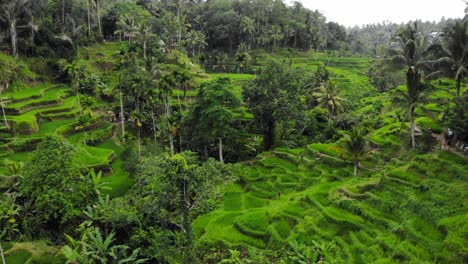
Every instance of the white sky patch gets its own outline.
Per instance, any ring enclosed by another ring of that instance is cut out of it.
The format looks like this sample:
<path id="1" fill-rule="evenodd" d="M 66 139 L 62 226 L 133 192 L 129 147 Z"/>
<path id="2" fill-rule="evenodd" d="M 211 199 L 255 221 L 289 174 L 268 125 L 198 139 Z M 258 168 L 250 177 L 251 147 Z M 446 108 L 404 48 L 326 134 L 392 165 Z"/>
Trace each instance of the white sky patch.
<path id="1" fill-rule="evenodd" d="M 398 23 L 405 23 L 411 20 L 420 19 L 424 21 L 439 21 L 442 17 L 449 18 L 462 18 L 464 15 L 465 4 L 463 0 L 298 0 L 306 7 L 313 10 L 318 10 L 325 15 L 328 21 L 333 21 L 348 27 L 358 26 L 386 21 Z"/>

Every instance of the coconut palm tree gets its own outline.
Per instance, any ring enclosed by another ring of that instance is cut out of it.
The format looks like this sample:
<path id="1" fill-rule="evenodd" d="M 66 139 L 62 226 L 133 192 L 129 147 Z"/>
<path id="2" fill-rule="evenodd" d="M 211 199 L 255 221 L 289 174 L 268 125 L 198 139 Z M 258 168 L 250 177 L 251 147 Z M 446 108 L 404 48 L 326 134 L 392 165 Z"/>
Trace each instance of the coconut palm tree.
<path id="1" fill-rule="evenodd" d="M 323 82 L 321 86 L 315 89 L 315 91 L 312 95 L 316 97 L 318 102 L 320 106 L 326 108 L 328 112 L 328 117 L 329 125 L 331 125 L 332 120 L 336 114 L 343 110 L 343 105 L 344 99 L 339 96 L 338 86 L 335 80 L 330 80 Z"/>
<path id="2" fill-rule="evenodd" d="M 160 80 L 158 85 L 159 89 L 160 97 L 162 99 L 164 106 L 164 116 L 166 128 L 169 136 L 170 148 L 170 152 L 172 157 L 174 154 L 174 133 L 173 127 L 170 121 L 172 109 L 171 104 L 172 89 L 176 86 L 176 81 L 173 75 L 164 75 Z"/>
<path id="3" fill-rule="evenodd" d="M 114 33 L 123 36 L 128 39 L 129 43 L 132 43 L 133 41 L 139 33 L 139 28 L 136 23 L 134 18 L 133 17 L 129 15 L 124 15 L 126 16 L 121 17 L 117 23 L 118 28 L 120 28 Z"/>
<path id="4" fill-rule="evenodd" d="M 254 38 L 253 36 L 255 32 L 255 22 L 250 17 L 244 16 L 243 18 L 242 16 L 240 27 L 241 25 L 241 31 L 248 34 L 250 38 L 249 39 L 249 49 L 251 48 L 251 44 Z"/>
<path id="5" fill-rule="evenodd" d="M 436 65 L 442 66 L 442 71 L 445 70 L 456 80 L 456 94 L 458 98 L 460 96 L 461 84 L 462 79 L 468 75 L 468 21 L 460 22 L 462 21 L 457 21 L 453 26 L 448 29 L 445 35 L 446 45 L 438 44 L 433 45 L 429 48 L 430 52 L 439 58 L 435 61 Z"/>
<path id="6" fill-rule="evenodd" d="M 201 52 L 201 49 L 207 46 L 208 45 L 206 41 L 206 36 L 204 32 L 202 31 L 196 31 L 195 36 L 196 41 L 196 45 L 198 49 L 198 56 Z"/>
<path id="7" fill-rule="evenodd" d="M 415 133 L 414 112 L 420 101 L 423 97 L 423 93 L 428 86 L 425 82 L 424 71 L 429 71 L 428 76 L 432 74 L 430 71 L 429 62 L 426 56 L 428 49 L 428 42 L 417 30 L 417 26 L 416 22 L 413 26 L 409 24 L 397 33 L 396 38 L 399 42 L 399 48 L 389 48 L 387 52 L 389 56 L 386 60 L 386 67 L 390 70 L 399 71 L 406 68 L 406 74 L 407 88 L 405 91 L 399 90 L 397 92 L 401 97 L 399 101 L 401 105 L 407 108 L 408 110 L 410 121 L 411 139 L 412 147 L 415 148 Z"/>
<path id="8" fill-rule="evenodd" d="M 78 104 L 81 116 L 83 113 L 81 105 L 79 88 L 80 90 L 80 82 L 83 78 L 85 73 L 85 69 L 83 65 L 80 65 L 76 60 L 72 63 L 67 63 L 63 59 L 60 63 L 62 67 L 62 71 L 63 71 L 67 74 L 70 79 L 72 83 L 72 85 L 76 92 Z"/>
<path id="9" fill-rule="evenodd" d="M 284 34 L 281 32 L 281 28 L 280 27 L 275 25 L 270 28 L 268 34 L 269 32 L 270 38 L 273 42 L 273 43 L 272 51 L 273 53 L 276 48 L 277 43 L 283 39 L 284 38 Z"/>
<path id="10" fill-rule="evenodd" d="M 21 16 L 28 13 L 30 7 L 31 1 L 29 0 L 17 0 L 13 1 L 5 0 L 0 0 L 0 20 L 4 23 L 10 25 L 8 30 L 10 35 L 11 42 L 12 54 L 16 59 L 18 57 L 17 34 L 17 23 Z M 26 17 L 30 17 L 29 15 Z"/>
<path id="11" fill-rule="evenodd" d="M 368 142 L 361 130 L 355 127 L 350 133 L 345 135 L 345 140 L 343 143 L 343 149 L 351 156 L 354 166 L 354 175 L 357 176 L 360 168 L 360 161 L 368 152 Z"/>
<path id="12" fill-rule="evenodd" d="M 142 41 L 143 47 L 143 57 L 146 61 L 147 57 L 147 44 L 149 40 L 154 34 L 152 33 L 152 29 L 151 25 L 146 24 L 142 24 L 140 27 L 139 32 L 140 37 Z"/>

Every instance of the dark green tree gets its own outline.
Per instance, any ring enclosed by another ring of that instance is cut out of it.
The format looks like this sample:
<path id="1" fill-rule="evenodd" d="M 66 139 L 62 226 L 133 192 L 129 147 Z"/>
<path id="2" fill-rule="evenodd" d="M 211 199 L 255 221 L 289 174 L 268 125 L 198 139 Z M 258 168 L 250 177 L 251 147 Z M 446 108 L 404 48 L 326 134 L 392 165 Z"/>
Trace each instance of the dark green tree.
<path id="1" fill-rule="evenodd" d="M 222 78 L 209 82 L 203 83 L 199 89 L 197 97 L 195 101 L 191 106 L 186 122 L 190 127 L 190 129 L 194 131 L 203 142 L 202 144 L 207 144 L 214 139 L 218 141 L 218 151 L 219 161 L 223 163 L 224 162 L 223 153 L 223 140 L 228 134 L 232 133 L 234 117 L 230 109 L 239 105 L 239 100 L 233 92 L 233 88 L 228 78 Z"/>
<path id="2" fill-rule="evenodd" d="M 258 124 L 259 124 L 263 132 L 264 138 L 264 146 L 267 151 L 275 146 L 275 141 L 276 125 L 278 121 L 287 121 L 294 120 L 294 117 L 302 113 L 303 104 L 300 96 L 303 92 L 305 88 L 305 84 L 306 75 L 302 70 L 292 69 L 287 63 L 279 61 L 269 61 L 266 66 L 256 78 L 245 86 L 243 92 L 243 96 L 244 100 L 252 111 Z"/>

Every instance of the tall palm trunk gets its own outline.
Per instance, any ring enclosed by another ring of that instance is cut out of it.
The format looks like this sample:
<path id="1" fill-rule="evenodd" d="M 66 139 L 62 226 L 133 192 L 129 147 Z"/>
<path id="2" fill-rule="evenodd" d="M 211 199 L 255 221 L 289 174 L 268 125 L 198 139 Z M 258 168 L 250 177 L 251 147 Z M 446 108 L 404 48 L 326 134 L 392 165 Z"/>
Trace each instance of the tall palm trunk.
<path id="1" fill-rule="evenodd" d="M 124 115 L 123 100 L 121 88 L 120 84 L 119 86 L 120 102 L 120 116 L 121 120 L 122 136 L 122 142 L 125 142 L 125 119 Z"/>
<path id="2" fill-rule="evenodd" d="M 2 259 L 2 263 L 5 264 L 6 264 L 6 261 L 4 255 L 3 249 L 1 245 L 1 240 L 0 243 L 0 254 Z"/>
<path id="3" fill-rule="evenodd" d="M 62 0 L 62 4 L 61 8 L 62 6 L 61 15 L 61 20 L 63 21 L 61 21 L 63 26 L 63 30 L 64 30 L 65 22 L 65 1 L 67 0 Z"/>
<path id="4" fill-rule="evenodd" d="M 411 106 L 410 111 L 410 123 L 411 129 L 410 127 L 411 133 L 411 138 L 412 148 L 414 148 L 416 147 L 415 138 L 415 128 L 414 115 L 415 107 L 413 106 Z"/>
<path id="5" fill-rule="evenodd" d="M 2 110 L 2 112 L 5 124 L 7 129 L 9 129 L 9 125 L 7 120 L 5 111 L 4 107 L 5 107 L 2 96 L 2 93 L 0 89 L 0 103 Z"/>
<path id="6" fill-rule="evenodd" d="M 96 0 L 97 17 L 98 29 L 99 35 L 102 36 L 102 27 L 100 11 L 100 5 L 99 1 L 101 0 Z"/>
<path id="7" fill-rule="evenodd" d="M 170 151 L 172 157 L 174 154 L 174 137 L 173 135 L 171 126 L 169 120 L 170 114 L 171 116 L 170 109 L 170 105 L 168 101 L 168 96 L 166 96 L 165 101 L 165 107 L 167 124 L 169 129 L 169 133 Z"/>
<path id="8" fill-rule="evenodd" d="M 154 111 L 154 107 L 152 106 L 151 110 L 152 122 L 153 132 L 155 143 L 157 143 L 157 140 L 156 125 Z"/>
<path id="9" fill-rule="evenodd" d="M 79 108 L 80 114 L 81 115 L 83 115 L 83 113 L 80 100 L 80 95 L 78 86 L 77 84 L 75 88 L 76 90 L 77 100 Z"/>
<path id="10" fill-rule="evenodd" d="M 16 23 L 16 19 L 12 19 L 10 23 L 10 33 L 12 49 L 12 53 L 15 58 L 18 58 L 18 54 L 17 39 Z"/>
<path id="11" fill-rule="evenodd" d="M 139 127 L 138 130 L 138 157 L 141 158 L 141 127 Z"/>
<path id="12" fill-rule="evenodd" d="M 457 76 L 456 85 L 457 93 L 457 97 L 460 97 L 461 87 L 461 82 L 462 76 Z"/>
<path id="13" fill-rule="evenodd" d="M 223 154 L 223 145 L 222 138 L 219 138 L 219 161 L 222 163 L 224 163 Z"/>
<path id="14" fill-rule="evenodd" d="M 353 162 L 354 164 L 354 176 L 358 176 L 359 170 L 359 162 L 356 158 Z"/>
<path id="15" fill-rule="evenodd" d="M 91 9 L 90 2 L 92 0 L 87 0 L 87 14 L 88 30 L 88 36 L 91 36 L 91 20 L 90 11 L 91 13 L 90 7 Z"/>

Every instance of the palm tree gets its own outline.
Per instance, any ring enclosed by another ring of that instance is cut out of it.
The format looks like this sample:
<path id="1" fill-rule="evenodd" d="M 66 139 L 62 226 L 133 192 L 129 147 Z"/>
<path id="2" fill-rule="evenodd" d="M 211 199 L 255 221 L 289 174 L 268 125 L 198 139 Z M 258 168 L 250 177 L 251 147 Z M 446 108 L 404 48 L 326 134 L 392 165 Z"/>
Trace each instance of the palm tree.
<path id="1" fill-rule="evenodd" d="M 315 89 L 315 91 L 312 95 L 316 97 L 318 102 L 320 106 L 326 108 L 328 112 L 328 117 L 329 125 L 331 125 L 332 120 L 336 114 L 342 111 L 343 107 L 342 102 L 345 100 L 339 96 L 338 86 L 335 80 L 329 80 L 324 82 L 323 82 L 321 86 Z"/>
<path id="2" fill-rule="evenodd" d="M 165 75 L 160 79 L 159 84 L 159 89 L 160 97 L 162 100 L 164 104 L 164 117 L 166 121 L 166 127 L 169 137 L 170 147 L 170 151 L 172 157 L 174 154 L 174 141 L 173 143 L 174 137 L 173 128 L 169 120 L 170 120 L 171 114 L 171 97 L 173 90 L 172 90 L 176 85 L 176 81 L 172 75 Z"/>
<path id="3" fill-rule="evenodd" d="M 20 18 L 23 14 L 27 13 L 31 4 L 30 0 L 17 0 L 13 1 L 0 1 L 0 21 L 1 21 L 9 25 L 9 31 L 11 42 L 12 53 L 15 58 L 19 57 L 18 56 L 17 35 L 17 23 Z"/>
<path id="4" fill-rule="evenodd" d="M 409 111 L 412 147 L 415 148 L 415 133 L 414 112 L 422 97 L 423 93 L 428 86 L 424 83 L 426 79 L 424 76 L 423 71 L 429 69 L 427 60 L 425 56 L 427 52 L 428 43 L 424 37 L 417 32 L 417 24 L 415 23 L 413 27 L 409 24 L 398 32 L 396 37 L 400 44 L 400 48 L 392 48 L 388 49 L 389 58 L 386 61 L 390 70 L 400 71 L 398 70 L 406 69 L 406 75 L 407 87 L 406 91 L 397 90 L 402 97 L 402 100 L 399 100 Z"/>
<path id="5" fill-rule="evenodd" d="M 367 147 L 368 149 L 368 143 L 364 135 L 360 129 L 354 128 L 349 134 L 345 135 L 345 140 L 343 143 L 343 149 L 351 156 L 354 166 L 354 175 L 357 176 L 360 168 L 360 161 L 368 152 Z"/>
<path id="6" fill-rule="evenodd" d="M 410 127 L 411 139 L 412 147 L 415 148 L 415 120 L 414 115 L 416 107 L 423 102 L 426 97 L 426 91 L 430 88 L 430 84 L 426 82 L 424 75 L 420 72 L 414 69 L 409 69 L 406 75 L 407 83 L 407 90 L 395 89 L 396 96 L 393 98 L 393 102 L 398 106 L 406 110 L 409 115 L 410 121 Z"/>
<path id="7" fill-rule="evenodd" d="M 80 82 L 83 78 L 85 69 L 83 65 L 78 65 L 80 64 L 76 61 L 70 64 L 66 63 L 63 59 L 60 63 L 62 67 L 62 70 L 67 74 L 70 79 L 72 83 L 72 85 L 76 92 L 80 114 L 81 116 L 83 113 L 81 105 L 79 89 L 80 89 Z"/>
<path id="8" fill-rule="evenodd" d="M 248 52 L 242 51 L 239 50 L 236 54 L 235 57 L 235 61 L 237 62 L 238 66 L 238 71 L 243 73 L 250 63 L 252 59 L 251 55 Z"/>
<path id="9" fill-rule="evenodd" d="M 142 24 L 140 27 L 139 34 L 142 40 L 143 46 L 143 57 L 146 61 L 147 57 L 147 44 L 149 40 L 149 38 L 155 34 L 152 33 L 152 29 L 151 25 L 146 24 Z"/>
<path id="10" fill-rule="evenodd" d="M 439 44 L 431 45 L 430 50 L 433 53 L 439 58 L 435 61 L 437 65 L 441 65 L 444 69 L 449 71 L 449 73 L 456 81 L 456 93 L 458 98 L 460 96 L 461 84 L 462 79 L 468 74 L 468 21 L 460 22 L 462 21 L 457 21 L 453 26 L 448 29 L 445 36 L 446 42 L 446 46 Z"/>
<path id="11" fill-rule="evenodd" d="M 204 32 L 200 31 L 196 31 L 195 34 L 196 45 L 198 48 L 198 56 L 201 52 L 201 49 L 207 46 L 208 45 L 206 41 L 206 37 Z"/>
<path id="12" fill-rule="evenodd" d="M 196 35 L 196 31 L 194 30 L 190 30 L 186 35 L 185 42 L 188 47 L 192 49 L 192 56 L 193 56 L 195 52 L 195 48 L 197 44 Z"/>
<path id="13" fill-rule="evenodd" d="M 139 29 L 133 17 L 128 15 L 124 15 L 126 16 L 121 17 L 117 23 L 117 26 L 120 28 L 114 33 L 122 36 L 123 34 L 124 38 L 128 38 L 129 43 L 132 43 L 134 38 L 139 34 Z"/>
<path id="14" fill-rule="evenodd" d="M 270 39 L 274 41 L 273 42 L 272 52 L 276 49 L 276 45 L 278 41 L 280 41 L 284 38 L 284 34 L 281 32 L 281 28 L 275 25 L 276 26 L 272 26 L 269 31 Z"/>
<path id="15" fill-rule="evenodd" d="M 253 35 L 255 32 L 255 23 L 250 17 L 244 16 L 241 20 L 241 31 L 244 33 L 248 33 L 250 38 L 249 39 L 249 49 L 251 48 L 251 44 L 253 39 Z"/>
<path id="16" fill-rule="evenodd" d="M 214 57 L 215 63 L 213 67 L 215 69 L 221 72 L 225 72 L 226 70 L 226 66 L 228 58 L 228 56 L 226 53 L 222 52 L 218 52 Z"/>

